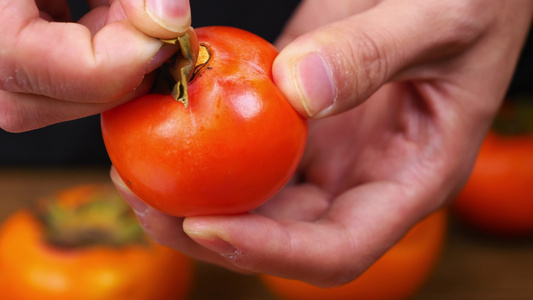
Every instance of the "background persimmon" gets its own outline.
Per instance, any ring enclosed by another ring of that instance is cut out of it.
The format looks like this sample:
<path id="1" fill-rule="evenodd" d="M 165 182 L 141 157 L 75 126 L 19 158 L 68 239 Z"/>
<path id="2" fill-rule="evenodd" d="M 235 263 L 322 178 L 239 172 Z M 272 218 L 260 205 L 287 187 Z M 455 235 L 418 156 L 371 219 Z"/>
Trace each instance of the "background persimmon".
<path id="1" fill-rule="evenodd" d="M 186 257 L 178 252 L 151 242 L 142 230 L 127 206 L 113 187 L 100 185 L 81 185 L 62 191 L 50 198 L 40 199 L 35 208 L 18 210 L 6 219 L 0 227 L 0 299 L 32 300 L 36 299 L 59 300 L 85 299 L 106 300 L 149 300 L 184 299 L 189 293 L 192 280 L 192 262 Z"/>
<path id="2" fill-rule="evenodd" d="M 510 237 L 533 236 L 533 101 L 530 97 L 525 99 L 507 100 L 500 111 L 492 128 L 486 137 L 480 149 L 472 172 L 466 184 L 452 204 L 452 211 L 464 224 L 480 232 L 491 235 L 502 237 Z"/>

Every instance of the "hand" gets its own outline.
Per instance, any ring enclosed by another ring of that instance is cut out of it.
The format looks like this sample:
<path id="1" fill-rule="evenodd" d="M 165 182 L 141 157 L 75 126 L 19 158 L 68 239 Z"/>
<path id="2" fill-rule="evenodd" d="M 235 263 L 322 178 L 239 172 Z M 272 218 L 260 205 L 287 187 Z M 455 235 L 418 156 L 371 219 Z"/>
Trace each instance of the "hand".
<path id="1" fill-rule="evenodd" d="M 162 0 L 146 0 L 146 8 L 143 0 L 123 0 L 117 1 L 88 0 L 92 9 L 77 23 L 71 23 L 66 0 L 19 0 L 14 1 L 3 1 L 0 5 L 0 113 L 0 128 L 13 132 L 25 131 L 64 121 L 99 113 L 147 92 L 151 85 L 152 76 L 147 76 L 177 49 L 170 46 L 162 47 L 163 43 L 154 38 L 171 38 L 179 36 L 189 28 L 190 22 L 189 0 L 166 1 Z"/>
<path id="2" fill-rule="evenodd" d="M 481 142 L 505 94 L 531 18 L 533 2 L 528 0 L 506 1 L 453 1 L 339 1 L 333 6 L 323 1 L 303 1 L 279 40 L 279 46 L 285 46 L 273 66 L 275 82 L 296 109 L 310 118 L 310 134 L 305 156 L 295 179 L 273 198 L 254 212 L 236 216 L 216 216 L 173 218 L 148 207 L 131 194 L 113 170 L 112 177 L 120 191 L 131 204 L 148 233 L 157 241 L 200 259 L 244 272 L 262 272 L 306 281 L 321 286 L 335 286 L 351 281 L 366 269 L 420 219 L 446 204 L 466 180 Z"/>

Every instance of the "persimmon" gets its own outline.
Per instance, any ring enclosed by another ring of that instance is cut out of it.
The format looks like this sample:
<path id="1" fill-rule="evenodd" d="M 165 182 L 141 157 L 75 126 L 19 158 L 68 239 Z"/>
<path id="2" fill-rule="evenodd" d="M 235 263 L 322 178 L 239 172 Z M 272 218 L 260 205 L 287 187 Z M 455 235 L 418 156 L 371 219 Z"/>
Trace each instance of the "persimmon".
<path id="1" fill-rule="evenodd" d="M 214 26 L 195 29 L 199 46 L 195 70 L 190 81 L 181 82 L 176 89 L 187 93 L 187 100 L 177 101 L 174 94 L 152 93 L 102 113 L 101 121 L 102 133 L 108 154 L 117 172 L 133 193 L 152 207 L 174 216 L 184 216 L 243 213 L 258 207 L 282 188 L 293 175 L 303 155 L 307 136 L 307 124 L 305 119 L 297 113 L 274 84 L 272 78 L 272 64 L 278 52 L 270 43 L 252 33 L 235 28 Z"/>
<path id="2" fill-rule="evenodd" d="M 92 185 L 81 185 L 60 192 L 52 197 L 40 199 L 35 207 L 20 210 L 8 217 L 0 227 L 0 299 L 25 299 L 70 300 L 75 299 L 122 300 L 183 299 L 189 294 L 193 268 L 191 260 L 180 253 L 154 243 L 145 235 L 129 209 L 112 186 Z"/>

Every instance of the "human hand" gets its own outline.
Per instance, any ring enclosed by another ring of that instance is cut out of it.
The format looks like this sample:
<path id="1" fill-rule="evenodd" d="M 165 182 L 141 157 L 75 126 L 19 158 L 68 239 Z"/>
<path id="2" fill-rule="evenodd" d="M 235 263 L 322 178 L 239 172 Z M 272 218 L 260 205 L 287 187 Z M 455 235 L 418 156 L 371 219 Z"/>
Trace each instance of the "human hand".
<path id="1" fill-rule="evenodd" d="M 162 47 L 163 43 L 154 38 L 174 38 L 186 31 L 190 24 L 189 0 L 166 1 L 160 0 L 145 1 L 141 0 L 87 0 L 92 10 L 76 23 L 71 22 L 67 2 L 60 0 L 18 0 L 14 1 L 3 1 L 0 7 L 0 128 L 13 132 L 25 131 L 64 121 L 99 113 L 147 92 L 153 79 L 150 73 L 166 60 L 176 49 L 171 46 Z"/>
<path id="2" fill-rule="evenodd" d="M 324 1 L 310 0 L 303 2 L 279 39 L 279 46 L 285 46 L 273 65 L 275 82 L 295 108 L 302 114 L 311 118 L 308 145 L 298 173 L 290 184 L 255 212 L 234 216 L 201 216 L 182 219 L 168 216 L 145 205 L 131 193 L 112 169 L 111 175 L 118 188 L 134 209 L 147 232 L 157 241 L 197 258 L 243 272 L 259 272 L 303 280 L 321 286 L 339 285 L 355 279 L 420 219 L 444 205 L 460 188 L 468 176 L 479 146 L 505 94 L 531 18 L 533 2 L 529 0 L 505 1 L 451 1 L 337 1 L 334 6 Z"/>

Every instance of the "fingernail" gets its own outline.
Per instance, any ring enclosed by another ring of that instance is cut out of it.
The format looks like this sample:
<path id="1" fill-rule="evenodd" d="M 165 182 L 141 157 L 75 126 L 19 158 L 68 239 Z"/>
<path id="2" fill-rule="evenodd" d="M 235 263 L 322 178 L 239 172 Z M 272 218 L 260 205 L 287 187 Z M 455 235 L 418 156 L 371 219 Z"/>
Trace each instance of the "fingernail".
<path id="1" fill-rule="evenodd" d="M 190 11 L 189 0 L 146 0 L 146 13 L 157 23 L 167 30 L 175 32 L 183 32 L 189 28 L 190 24 Z"/>
<path id="2" fill-rule="evenodd" d="M 323 57 L 317 53 L 312 53 L 305 56 L 298 61 L 296 65 L 296 81 L 302 103 L 307 112 L 310 117 L 316 116 L 328 108 L 332 106 L 335 100 L 336 92 L 331 69 Z"/>
<path id="3" fill-rule="evenodd" d="M 194 241 L 208 249 L 217 253 L 226 258 L 231 260 L 235 260 L 238 255 L 240 254 L 239 250 L 232 245 L 228 242 L 215 235 L 207 234 L 205 232 L 201 232 L 191 231 L 185 230 L 185 233 L 194 240 Z"/>

